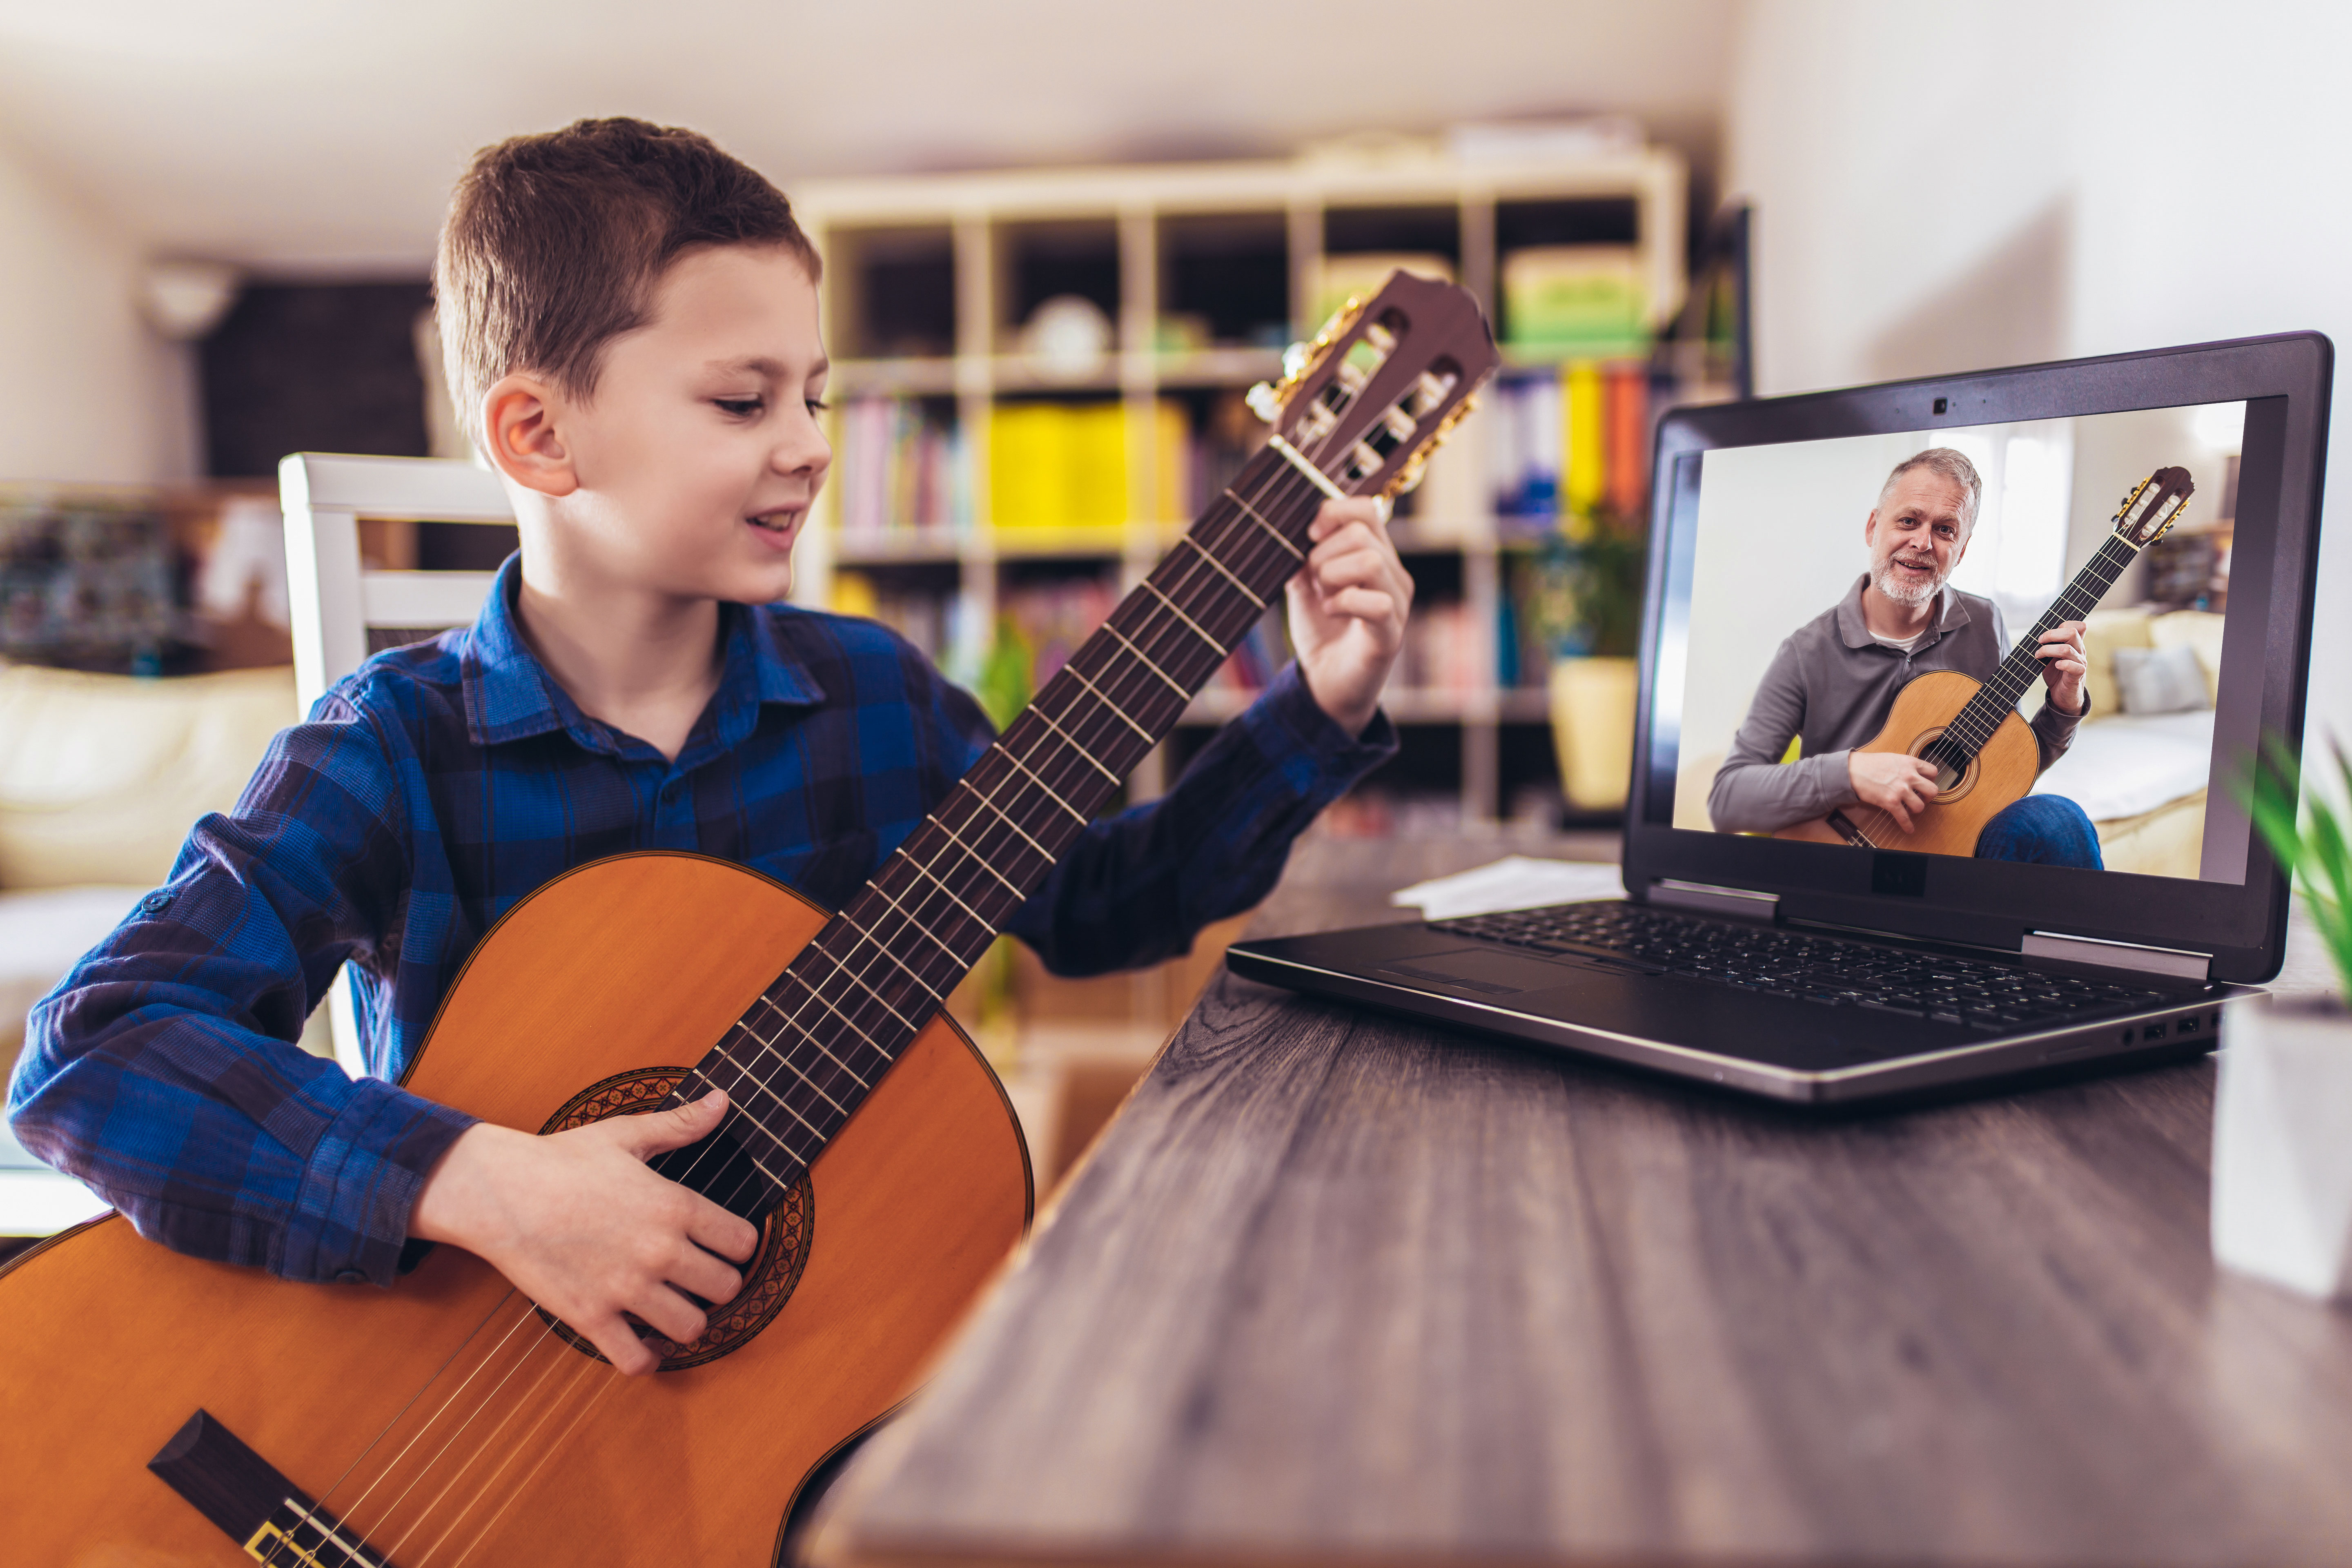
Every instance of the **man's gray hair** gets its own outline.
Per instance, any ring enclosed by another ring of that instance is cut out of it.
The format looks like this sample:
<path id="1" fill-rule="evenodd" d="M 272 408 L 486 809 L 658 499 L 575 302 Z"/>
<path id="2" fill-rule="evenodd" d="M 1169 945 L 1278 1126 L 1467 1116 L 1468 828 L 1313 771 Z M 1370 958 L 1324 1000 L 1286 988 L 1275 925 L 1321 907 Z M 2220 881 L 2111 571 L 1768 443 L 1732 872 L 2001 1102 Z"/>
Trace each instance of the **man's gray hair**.
<path id="1" fill-rule="evenodd" d="M 1958 450 L 1941 447 L 1924 449 L 1896 465 L 1883 486 L 1879 500 L 1882 506 L 1904 473 L 1923 468 L 1959 488 L 1963 493 L 1962 518 L 1965 530 L 1972 531 L 1979 510 L 1982 491 L 1981 477 L 1968 458 Z"/>

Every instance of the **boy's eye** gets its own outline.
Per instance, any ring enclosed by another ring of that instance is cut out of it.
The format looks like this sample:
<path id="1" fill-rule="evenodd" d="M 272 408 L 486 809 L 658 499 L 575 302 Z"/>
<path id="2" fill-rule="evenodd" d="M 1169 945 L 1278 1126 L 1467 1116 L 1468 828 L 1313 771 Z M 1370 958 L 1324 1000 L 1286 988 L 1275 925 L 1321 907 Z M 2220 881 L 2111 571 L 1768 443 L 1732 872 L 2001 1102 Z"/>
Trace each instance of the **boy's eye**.
<path id="1" fill-rule="evenodd" d="M 809 398 L 804 400 L 807 410 L 813 415 L 825 413 L 832 405 L 823 398 Z"/>
<path id="2" fill-rule="evenodd" d="M 739 417 L 748 417 L 760 412 L 763 405 L 761 398 L 753 397 L 740 399 L 714 399 L 715 405 L 727 414 Z"/>

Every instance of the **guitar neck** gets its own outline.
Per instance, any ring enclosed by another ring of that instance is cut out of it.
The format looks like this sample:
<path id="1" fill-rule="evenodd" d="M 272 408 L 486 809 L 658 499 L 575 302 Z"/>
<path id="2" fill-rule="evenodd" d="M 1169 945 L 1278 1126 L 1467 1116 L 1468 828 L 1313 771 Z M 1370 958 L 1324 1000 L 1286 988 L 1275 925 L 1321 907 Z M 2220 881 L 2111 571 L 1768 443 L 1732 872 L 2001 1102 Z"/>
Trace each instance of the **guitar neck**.
<path id="1" fill-rule="evenodd" d="M 2063 592 L 2009 653 L 1994 675 L 1984 683 L 1947 731 L 1948 750 L 1963 762 L 1981 748 L 2042 674 L 2043 664 L 2036 654 L 2044 635 L 2063 622 L 2084 619 L 2137 555 L 2138 550 L 2117 535 L 2111 533 Z"/>
<path id="2" fill-rule="evenodd" d="M 736 1133 L 740 1149 L 781 1195 L 816 1156 L 1141 759 L 1171 731 L 1188 705 L 1306 558 L 1321 489 L 1270 445 L 1256 455 L 1137 588 L 1128 595 L 856 895 L 795 958 L 700 1066 L 698 1076 L 724 1089 L 759 1130 Z"/>

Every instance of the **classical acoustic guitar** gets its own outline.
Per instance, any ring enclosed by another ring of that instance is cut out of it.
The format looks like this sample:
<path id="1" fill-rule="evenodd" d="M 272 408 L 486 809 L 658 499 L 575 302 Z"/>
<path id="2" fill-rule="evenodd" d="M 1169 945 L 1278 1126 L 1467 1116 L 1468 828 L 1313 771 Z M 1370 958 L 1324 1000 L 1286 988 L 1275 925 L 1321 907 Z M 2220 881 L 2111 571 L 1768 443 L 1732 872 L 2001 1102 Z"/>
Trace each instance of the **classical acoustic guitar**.
<path id="1" fill-rule="evenodd" d="M 907 1396 L 930 1353 L 1024 1231 L 1033 1202 L 1024 1144 L 993 1075 L 940 1006 L 952 986 L 1269 605 L 1308 552 L 1307 525 L 1324 498 L 1397 492 L 1497 364 L 1490 331 L 1469 293 L 1400 273 L 1372 300 L 1344 311 L 1252 402 L 1276 425 L 1266 445 L 842 911 L 833 914 L 732 864 L 668 852 L 622 856 L 566 873 L 513 909 L 475 951 L 404 1080 L 415 1092 L 509 1126 L 551 1131 L 724 1088 L 734 1109 L 709 1140 L 660 1157 L 656 1167 L 755 1222 L 762 1236 L 741 1292 L 692 1344 L 653 1339 L 662 1371 L 630 1380 L 468 1253 L 434 1248 L 390 1290 L 302 1285 L 170 1253 L 109 1215 L 27 1251 L 0 1276 L 0 1533 L 6 1561 L 51 1568 L 148 1565 L 761 1564 L 772 1561 L 791 1500 L 818 1464 Z"/>
<path id="2" fill-rule="evenodd" d="M 1909 753 L 1936 766 L 1937 793 L 1914 817 L 1907 834 L 1886 811 L 1862 804 L 1778 830 L 1779 838 L 1967 857 L 1972 855 L 1980 832 L 1994 815 L 2027 794 L 2040 772 L 2039 743 L 2016 706 L 2042 671 L 2037 652 L 2042 636 L 2066 621 L 2084 618 L 2137 554 L 2169 531 L 2195 488 L 2186 468 L 2167 466 L 2133 487 L 2114 519 L 2111 533 L 1989 679 L 1981 681 L 1955 670 L 1929 671 L 1902 686 L 1879 732 L 1857 751 Z"/>

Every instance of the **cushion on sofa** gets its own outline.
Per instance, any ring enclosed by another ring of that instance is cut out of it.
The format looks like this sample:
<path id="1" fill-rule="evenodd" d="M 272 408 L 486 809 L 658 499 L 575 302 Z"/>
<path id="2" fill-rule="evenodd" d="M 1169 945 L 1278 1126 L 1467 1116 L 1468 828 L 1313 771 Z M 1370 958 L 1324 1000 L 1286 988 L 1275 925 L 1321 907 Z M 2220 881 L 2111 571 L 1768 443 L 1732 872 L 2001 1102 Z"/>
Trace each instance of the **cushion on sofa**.
<path id="1" fill-rule="evenodd" d="M 21 666 L 0 667 L 0 889 L 57 888 L 98 882 L 152 887 L 164 879 L 190 827 L 200 816 L 232 806 L 277 732 L 298 720 L 291 669 L 275 668 L 158 679 L 141 679 Z"/>
<path id="2" fill-rule="evenodd" d="M 2218 703 L 2220 676 L 2225 616 L 2221 613 L 2191 609 L 2173 612 L 2153 617 L 2148 626 L 2152 647 L 2160 649 L 2184 647 L 2193 651 L 2206 683 L 2209 704 Z"/>
<path id="3" fill-rule="evenodd" d="M 2150 632 L 2151 612 L 2143 607 L 2096 609 L 2085 617 L 2084 643 L 2087 667 L 2084 681 L 2094 719 L 2113 716 L 2122 711 L 2122 700 L 2114 668 L 2114 653 L 2120 647 L 2152 647 Z"/>

